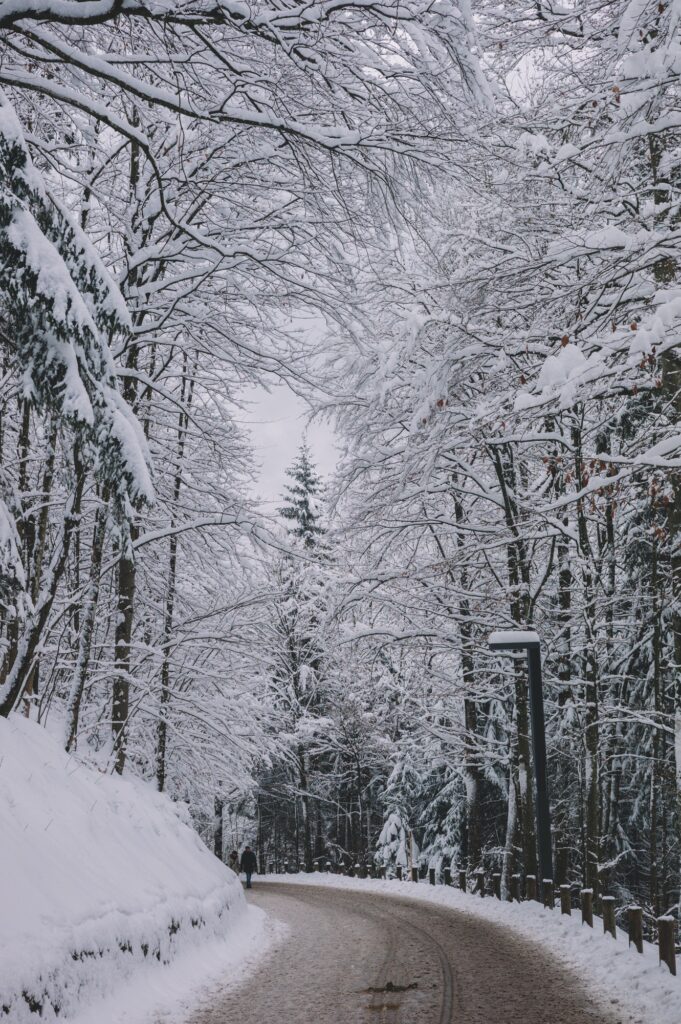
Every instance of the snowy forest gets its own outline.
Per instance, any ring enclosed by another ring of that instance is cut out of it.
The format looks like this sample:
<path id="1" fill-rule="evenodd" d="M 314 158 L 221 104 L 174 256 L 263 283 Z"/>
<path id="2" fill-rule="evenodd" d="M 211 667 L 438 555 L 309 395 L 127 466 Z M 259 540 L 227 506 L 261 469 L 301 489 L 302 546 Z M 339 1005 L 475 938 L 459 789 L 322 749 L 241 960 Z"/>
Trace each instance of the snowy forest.
<path id="1" fill-rule="evenodd" d="M 536 629 L 542 646 L 556 878 L 636 901 L 660 915 L 679 899 L 681 833 L 681 1 L 651 0 L 460 0 L 0 0 L 0 714 L 29 716 L 100 771 L 140 777 L 187 807 L 197 830 L 219 855 L 252 842 L 262 867 L 404 863 L 408 839 L 420 864 L 500 871 L 505 895 L 513 873 L 538 873 L 527 677 L 524 664 L 490 651 L 487 637 L 496 629 Z M 333 425 L 340 455 L 334 473 L 322 480 L 311 445 L 302 442 L 277 513 L 265 512 L 257 494 L 257 456 L 242 417 L 247 392 L 284 386 L 307 404 L 309 440 L 321 422 Z"/>

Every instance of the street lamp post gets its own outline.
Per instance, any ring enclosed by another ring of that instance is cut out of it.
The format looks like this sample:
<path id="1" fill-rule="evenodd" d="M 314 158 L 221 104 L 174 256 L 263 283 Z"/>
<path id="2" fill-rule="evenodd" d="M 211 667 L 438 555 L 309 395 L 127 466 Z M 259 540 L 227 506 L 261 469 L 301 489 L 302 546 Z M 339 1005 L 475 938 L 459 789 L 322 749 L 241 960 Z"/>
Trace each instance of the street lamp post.
<path id="1" fill-rule="evenodd" d="M 542 887 L 544 880 L 553 880 L 551 826 L 546 759 L 546 745 L 541 666 L 540 643 L 538 635 L 535 631 L 496 631 L 489 636 L 489 646 L 492 650 L 527 653 L 533 755 L 535 776 L 536 812 L 539 864 Z"/>

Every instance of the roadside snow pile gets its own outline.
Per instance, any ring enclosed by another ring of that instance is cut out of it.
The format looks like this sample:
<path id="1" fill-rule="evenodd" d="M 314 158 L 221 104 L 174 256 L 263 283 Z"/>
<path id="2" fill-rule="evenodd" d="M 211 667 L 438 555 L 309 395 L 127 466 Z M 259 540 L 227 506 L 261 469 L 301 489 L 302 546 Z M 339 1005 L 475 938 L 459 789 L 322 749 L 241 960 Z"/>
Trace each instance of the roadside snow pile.
<path id="1" fill-rule="evenodd" d="M 67 755 L 41 727 L 18 716 L 0 722 L 0 1018 L 14 1024 L 68 1018 L 93 998 L 103 997 L 144 964 L 171 962 L 177 954 L 233 929 L 247 908 L 238 877 L 211 854 L 188 824 L 180 818 L 177 806 L 142 782 L 98 774 Z"/>
<path id="2" fill-rule="evenodd" d="M 621 1024 L 641 1024 L 644 1020 L 660 1024 L 678 1024 L 681 1019 L 681 979 L 671 976 L 667 967 L 659 964 L 657 947 L 645 942 L 642 955 L 629 948 L 627 935 L 618 928 L 616 941 L 603 933 L 601 921 L 594 918 L 594 929 L 581 924 L 580 915 L 562 916 L 559 909 L 550 910 L 535 902 L 509 903 L 464 893 L 454 888 L 396 881 L 364 880 L 342 876 L 321 874 L 283 876 L 267 876 L 267 881 L 357 890 L 433 903 L 463 913 L 477 916 L 511 930 L 551 952 L 561 964 L 574 972 L 589 989 L 590 994 Z M 560 1013 L 557 1007 L 552 1017 L 560 1023 Z"/>

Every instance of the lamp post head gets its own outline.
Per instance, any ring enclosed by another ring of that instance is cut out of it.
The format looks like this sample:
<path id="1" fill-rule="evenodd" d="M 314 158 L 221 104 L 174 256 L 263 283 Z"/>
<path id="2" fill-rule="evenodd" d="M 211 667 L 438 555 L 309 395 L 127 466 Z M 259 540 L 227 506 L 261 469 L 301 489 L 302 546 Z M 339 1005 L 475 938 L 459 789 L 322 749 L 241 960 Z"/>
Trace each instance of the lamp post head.
<path id="1" fill-rule="evenodd" d="M 520 652 L 532 650 L 538 650 L 540 646 L 540 642 L 538 634 L 534 631 L 530 630 L 503 630 L 494 632 L 489 636 L 488 643 L 491 650 L 514 652 Z"/>

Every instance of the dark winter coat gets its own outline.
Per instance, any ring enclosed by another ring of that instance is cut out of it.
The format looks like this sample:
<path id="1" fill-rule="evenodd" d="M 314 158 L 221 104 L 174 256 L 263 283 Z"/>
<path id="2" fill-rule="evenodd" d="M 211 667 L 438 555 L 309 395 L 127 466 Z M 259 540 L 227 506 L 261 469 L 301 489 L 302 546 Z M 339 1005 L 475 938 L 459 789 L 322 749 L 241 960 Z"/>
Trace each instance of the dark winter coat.
<path id="1" fill-rule="evenodd" d="M 256 871 L 257 867 L 257 859 L 255 854 L 251 849 L 242 854 L 240 865 L 242 871 L 246 873 L 252 873 Z"/>

